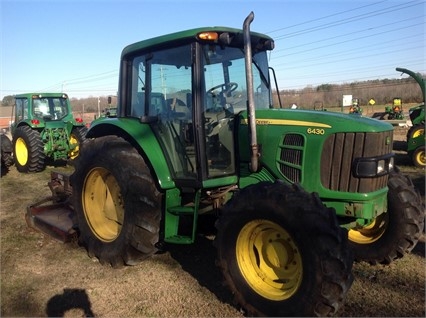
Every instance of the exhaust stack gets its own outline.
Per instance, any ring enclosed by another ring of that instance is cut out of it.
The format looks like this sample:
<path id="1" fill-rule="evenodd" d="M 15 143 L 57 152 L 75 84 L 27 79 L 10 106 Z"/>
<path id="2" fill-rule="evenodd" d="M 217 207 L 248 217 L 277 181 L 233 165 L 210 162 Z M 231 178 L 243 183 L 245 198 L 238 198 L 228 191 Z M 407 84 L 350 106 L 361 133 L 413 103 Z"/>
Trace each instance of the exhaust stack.
<path id="1" fill-rule="evenodd" d="M 257 143 L 256 122 L 255 114 L 254 93 L 253 83 L 252 62 L 252 52 L 250 32 L 250 25 L 254 18 L 254 13 L 251 11 L 244 21 L 243 26 L 245 61 L 246 78 L 247 86 L 247 108 L 249 124 L 249 134 L 248 132 L 250 148 L 251 160 L 250 170 L 253 172 L 257 172 L 260 153 L 259 152 L 259 147 Z"/>

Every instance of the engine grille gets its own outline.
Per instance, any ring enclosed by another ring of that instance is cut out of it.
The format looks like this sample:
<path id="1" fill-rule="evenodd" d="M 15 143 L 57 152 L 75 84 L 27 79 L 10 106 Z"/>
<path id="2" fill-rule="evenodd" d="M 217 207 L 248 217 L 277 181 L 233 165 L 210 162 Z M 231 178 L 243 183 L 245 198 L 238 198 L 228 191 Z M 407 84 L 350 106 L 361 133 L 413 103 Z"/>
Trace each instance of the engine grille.
<path id="1" fill-rule="evenodd" d="M 321 161 L 321 183 L 326 188 L 337 191 L 366 193 L 378 190 L 386 186 L 388 179 L 387 175 L 375 178 L 357 178 L 352 175 L 352 163 L 355 158 L 364 157 L 373 157 L 391 153 L 392 151 L 392 143 L 393 133 L 391 131 L 376 133 L 340 133 L 329 136 L 325 142 L 322 152 Z"/>
<path id="2" fill-rule="evenodd" d="M 281 172 L 286 178 L 292 182 L 301 182 L 302 172 L 302 166 L 303 150 L 305 141 L 303 136 L 298 134 L 288 134 L 284 137 L 282 145 L 280 145 L 281 149 L 280 157 L 279 162 L 279 168 Z"/>

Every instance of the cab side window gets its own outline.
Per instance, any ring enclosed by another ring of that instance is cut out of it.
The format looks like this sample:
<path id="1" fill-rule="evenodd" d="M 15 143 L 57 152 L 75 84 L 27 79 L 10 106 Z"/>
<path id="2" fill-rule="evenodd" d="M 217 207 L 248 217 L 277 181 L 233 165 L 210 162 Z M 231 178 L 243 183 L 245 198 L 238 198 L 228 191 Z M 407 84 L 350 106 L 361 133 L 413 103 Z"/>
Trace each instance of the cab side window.
<path id="1" fill-rule="evenodd" d="M 15 116 L 15 122 L 22 121 L 20 120 L 28 119 L 28 99 L 24 98 L 19 98 L 21 99 L 16 99 L 15 104 L 16 109 Z"/>

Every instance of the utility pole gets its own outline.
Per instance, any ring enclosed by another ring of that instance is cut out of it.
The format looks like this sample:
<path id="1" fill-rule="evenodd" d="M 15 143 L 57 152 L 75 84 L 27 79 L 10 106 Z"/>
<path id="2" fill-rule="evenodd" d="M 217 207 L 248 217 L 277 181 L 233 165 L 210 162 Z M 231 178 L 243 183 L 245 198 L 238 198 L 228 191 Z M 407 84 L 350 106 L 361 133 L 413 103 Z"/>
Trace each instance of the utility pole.
<path id="1" fill-rule="evenodd" d="M 161 85 L 162 91 L 165 99 L 167 99 L 167 89 L 165 84 L 165 80 L 166 80 L 165 76 L 163 72 L 163 66 L 161 66 L 160 69 Z"/>

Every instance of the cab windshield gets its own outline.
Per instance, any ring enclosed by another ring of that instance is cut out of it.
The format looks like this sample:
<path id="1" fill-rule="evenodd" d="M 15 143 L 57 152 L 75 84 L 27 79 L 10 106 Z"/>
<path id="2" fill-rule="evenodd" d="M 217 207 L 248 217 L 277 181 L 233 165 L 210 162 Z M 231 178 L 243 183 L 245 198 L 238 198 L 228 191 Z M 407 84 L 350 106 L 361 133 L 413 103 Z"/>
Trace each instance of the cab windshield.
<path id="1" fill-rule="evenodd" d="M 33 98 L 33 116 L 41 118 L 47 120 L 60 120 L 68 114 L 67 99 L 60 97 L 43 97 L 41 98 Z"/>
<path id="2" fill-rule="evenodd" d="M 205 83 L 207 94 L 207 109 L 222 108 L 234 114 L 246 109 L 247 95 L 247 86 L 245 68 L 244 52 L 239 48 L 206 45 L 203 47 L 204 73 Z M 253 56 L 253 82 L 255 102 L 256 109 L 266 109 L 271 107 L 271 96 L 269 86 L 267 59 L 266 52 L 259 52 Z"/>

